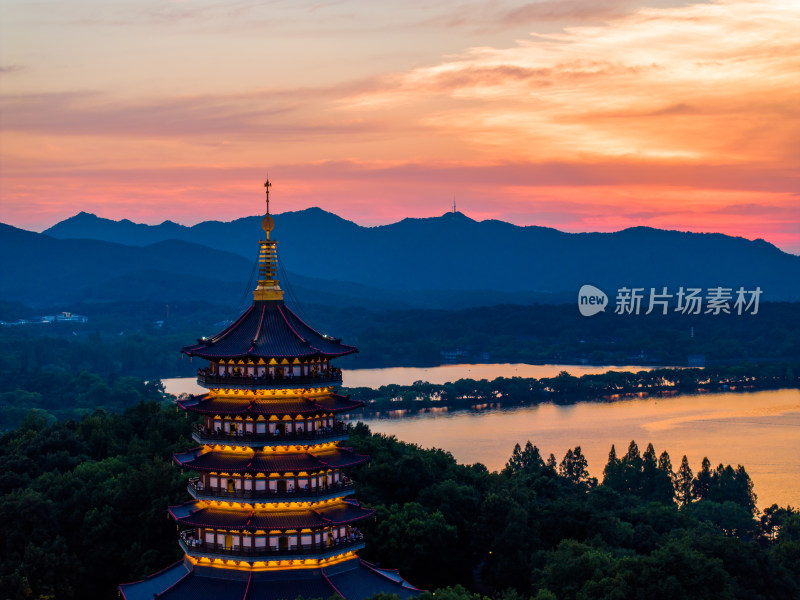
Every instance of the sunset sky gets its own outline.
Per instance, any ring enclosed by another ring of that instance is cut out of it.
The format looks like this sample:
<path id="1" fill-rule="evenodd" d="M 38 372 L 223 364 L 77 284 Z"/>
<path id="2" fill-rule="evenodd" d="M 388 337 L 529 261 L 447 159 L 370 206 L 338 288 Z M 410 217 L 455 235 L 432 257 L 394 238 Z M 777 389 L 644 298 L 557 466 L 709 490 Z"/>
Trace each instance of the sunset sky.
<path id="1" fill-rule="evenodd" d="M 459 210 L 476 219 L 494 218 L 573 231 L 612 231 L 636 225 L 764 238 L 785 250 L 800 254 L 800 2 L 796 0 L 726 0 L 694 3 L 675 0 L 594 0 L 383 2 L 378 0 L 334 1 L 72 0 L 68 1 L 0 0 L 0 221 L 38 231 L 82 210 L 105 217 L 155 223 L 168 219 L 189 225 L 207 219 L 229 220 L 263 211 L 263 178 L 273 180 L 274 213 L 318 206 L 366 226 L 444 213 L 457 200 Z"/>

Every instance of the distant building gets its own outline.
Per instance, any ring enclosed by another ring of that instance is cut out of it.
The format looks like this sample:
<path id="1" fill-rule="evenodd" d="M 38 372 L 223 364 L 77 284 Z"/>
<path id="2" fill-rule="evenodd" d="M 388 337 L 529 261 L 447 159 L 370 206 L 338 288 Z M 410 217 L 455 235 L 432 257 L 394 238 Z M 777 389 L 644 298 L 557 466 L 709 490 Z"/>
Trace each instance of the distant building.
<path id="1" fill-rule="evenodd" d="M 60 314 L 55 316 L 55 322 L 70 322 L 85 323 L 88 321 L 88 317 L 81 315 L 74 314 L 70 312 L 65 311 Z"/>
<path id="2" fill-rule="evenodd" d="M 458 348 L 450 350 L 444 350 L 440 351 L 441 359 L 443 363 L 457 363 L 462 360 L 467 359 L 470 355 L 469 348 Z"/>
<path id="3" fill-rule="evenodd" d="M 0 326 L 9 326 L 32 325 L 58 323 L 66 322 L 71 323 L 84 323 L 88 322 L 88 317 L 81 315 L 74 314 L 70 312 L 65 311 L 57 315 L 50 315 L 38 316 L 27 319 L 21 319 L 17 321 L 9 323 L 0 321 Z"/>

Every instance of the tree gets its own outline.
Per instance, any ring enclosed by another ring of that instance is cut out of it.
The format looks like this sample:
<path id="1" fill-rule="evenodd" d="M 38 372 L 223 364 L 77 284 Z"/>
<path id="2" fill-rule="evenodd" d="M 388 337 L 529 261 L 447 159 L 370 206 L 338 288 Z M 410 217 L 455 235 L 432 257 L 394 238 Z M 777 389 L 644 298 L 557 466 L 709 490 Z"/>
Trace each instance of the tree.
<path id="1" fill-rule="evenodd" d="M 637 471 L 641 471 L 642 463 L 642 458 L 635 440 L 631 440 L 628 450 L 622 460 L 623 464 L 628 466 Z"/>
<path id="2" fill-rule="evenodd" d="M 517 443 L 505 468 L 507 472 L 512 474 L 522 472 L 535 472 L 546 466 L 538 448 L 528 441 L 523 451 Z"/>
<path id="3" fill-rule="evenodd" d="M 592 488 L 598 484 L 596 478 L 591 478 L 588 471 L 588 461 L 582 453 L 581 447 L 577 446 L 574 450 L 568 450 L 559 466 L 559 474 L 572 482 L 585 484 Z"/>
<path id="4" fill-rule="evenodd" d="M 421 586 L 434 587 L 456 583 L 459 575 L 463 570 L 459 553 L 452 550 L 458 546 L 456 527 L 447 523 L 440 511 L 428 512 L 420 503 L 408 502 L 401 506 L 393 505 L 388 509 L 379 511 L 378 521 L 374 535 L 367 536 L 367 552 L 371 560 L 377 560 L 382 564 L 393 565 Z"/>
<path id="5" fill-rule="evenodd" d="M 718 503 L 732 502 L 744 508 L 752 514 L 756 511 L 756 496 L 753 490 L 752 481 L 742 465 L 740 465 L 734 470 L 731 465 L 724 466 L 720 463 L 715 471 L 711 474 L 707 498 Z"/>
<path id="6" fill-rule="evenodd" d="M 711 486 L 712 472 L 711 474 L 710 462 L 708 458 L 705 456 L 701 464 L 701 469 L 697 474 L 692 484 L 692 498 L 695 500 L 703 500 L 709 497 Z"/>
<path id="7" fill-rule="evenodd" d="M 684 506 L 690 503 L 693 497 L 692 490 L 692 486 L 693 474 L 688 462 L 688 457 L 684 455 L 681 462 L 681 465 L 677 474 L 675 482 L 675 488 L 677 497 L 680 505 Z"/>
<path id="8" fill-rule="evenodd" d="M 546 463 L 546 467 L 555 473 L 557 466 L 557 462 L 556 458 L 553 453 L 550 453 Z"/>
<path id="9" fill-rule="evenodd" d="M 615 447 L 613 443 L 609 453 L 608 460 L 603 472 L 604 477 L 603 481 L 604 485 L 607 485 L 617 490 L 618 486 L 621 468 L 621 462 L 617 457 Z"/>

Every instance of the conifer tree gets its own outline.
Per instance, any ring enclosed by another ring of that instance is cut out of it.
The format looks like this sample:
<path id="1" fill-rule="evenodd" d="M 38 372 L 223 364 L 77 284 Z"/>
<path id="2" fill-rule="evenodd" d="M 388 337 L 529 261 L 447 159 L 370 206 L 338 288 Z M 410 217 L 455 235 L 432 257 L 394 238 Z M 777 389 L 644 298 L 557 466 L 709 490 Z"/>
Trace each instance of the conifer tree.
<path id="1" fill-rule="evenodd" d="M 533 469 L 538 470 L 544 466 L 544 462 L 541 456 L 541 454 L 537 446 L 532 445 L 531 441 L 527 441 L 525 448 L 523 451 L 521 456 L 522 460 L 522 469 Z"/>
<path id="2" fill-rule="evenodd" d="M 574 450 L 570 449 L 567 452 L 559 467 L 559 474 L 575 483 L 584 483 L 593 488 L 597 483 L 597 479 L 590 477 L 588 470 L 588 462 L 583 454 L 580 446 L 577 446 Z"/>
<path id="3" fill-rule="evenodd" d="M 516 443 L 513 449 L 512 454 L 507 463 L 505 469 L 507 472 L 514 473 L 518 472 L 520 470 L 522 462 L 521 451 L 521 447 L 519 443 Z"/>
<path id="4" fill-rule="evenodd" d="M 608 460 L 603 472 L 603 483 L 617 490 L 621 466 L 621 463 L 616 454 L 615 446 L 613 443 L 609 453 Z"/>
<path id="5" fill-rule="evenodd" d="M 641 468 L 642 459 L 639 451 L 638 446 L 634 440 L 632 440 L 629 445 L 628 451 L 622 460 L 624 465 L 625 464 L 635 468 L 638 472 Z"/>
<path id="6" fill-rule="evenodd" d="M 546 467 L 554 472 L 556 471 L 557 465 L 557 460 L 553 453 L 550 453 L 546 463 Z"/>
<path id="7" fill-rule="evenodd" d="M 696 500 L 703 500 L 708 498 L 710 493 L 712 476 L 709 459 L 704 457 L 700 469 L 692 483 L 692 497 Z"/>
<path id="8" fill-rule="evenodd" d="M 573 452 L 573 470 L 576 481 L 587 484 L 591 487 L 595 487 L 597 484 L 597 479 L 590 476 L 588 469 L 588 461 L 582 451 L 580 446 L 576 446 Z"/>
<path id="9" fill-rule="evenodd" d="M 647 468 L 651 468 L 653 469 L 657 468 L 657 464 L 656 453 L 653 444 L 649 443 L 643 455 L 643 466 Z"/>
<path id="10" fill-rule="evenodd" d="M 671 460 L 667 451 L 663 451 L 659 457 L 656 471 L 654 475 L 655 483 L 654 488 L 653 499 L 666 503 L 673 503 L 675 500 L 675 482 L 676 476 L 673 470 Z"/>
<path id="11" fill-rule="evenodd" d="M 678 500 L 681 506 L 688 505 L 692 500 L 693 496 L 692 491 L 693 473 L 689 465 L 688 459 L 685 454 L 682 459 L 680 467 L 675 480 L 675 489 Z"/>
<path id="12" fill-rule="evenodd" d="M 559 466 L 558 472 L 561 476 L 569 479 L 574 481 L 573 472 L 573 453 L 572 449 L 568 449 L 566 453 Z"/>

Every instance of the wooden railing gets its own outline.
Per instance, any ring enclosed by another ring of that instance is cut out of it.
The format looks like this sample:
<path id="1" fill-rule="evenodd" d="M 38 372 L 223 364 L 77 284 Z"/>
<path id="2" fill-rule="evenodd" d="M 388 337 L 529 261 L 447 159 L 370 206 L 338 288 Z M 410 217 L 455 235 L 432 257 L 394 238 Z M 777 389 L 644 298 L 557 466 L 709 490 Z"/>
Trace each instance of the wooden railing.
<path id="1" fill-rule="evenodd" d="M 297 489 L 282 491 L 266 489 L 262 490 L 248 490 L 240 489 L 232 491 L 221 488 L 213 488 L 204 486 L 198 477 L 188 481 L 188 490 L 195 496 L 243 500 L 294 499 L 298 501 L 307 498 L 314 498 L 326 496 L 333 494 L 348 494 L 354 490 L 354 484 L 349 478 L 336 483 L 321 487 Z"/>

